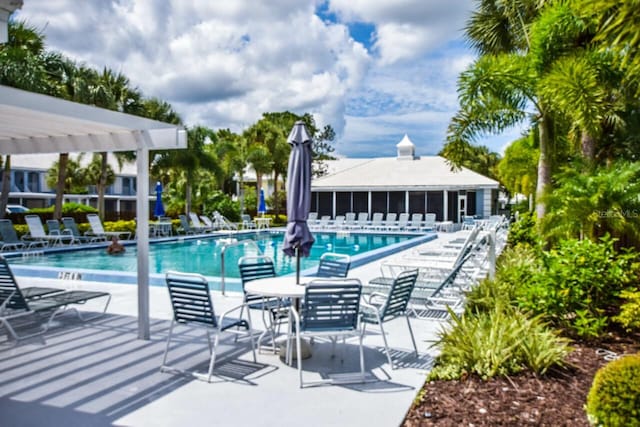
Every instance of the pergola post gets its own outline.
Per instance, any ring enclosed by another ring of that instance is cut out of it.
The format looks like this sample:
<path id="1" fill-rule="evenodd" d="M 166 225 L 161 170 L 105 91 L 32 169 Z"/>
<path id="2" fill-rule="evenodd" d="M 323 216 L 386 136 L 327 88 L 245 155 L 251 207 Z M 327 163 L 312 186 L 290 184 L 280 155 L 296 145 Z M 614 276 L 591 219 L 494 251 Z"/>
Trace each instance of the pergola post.
<path id="1" fill-rule="evenodd" d="M 136 205 L 137 211 L 136 215 L 137 219 L 136 233 L 137 245 L 137 270 L 138 292 L 138 338 L 144 340 L 150 340 L 149 303 L 149 209 L 149 149 L 144 147 L 137 150 L 137 188 Z M 148 134 L 144 131 L 141 138 L 149 138 Z"/>

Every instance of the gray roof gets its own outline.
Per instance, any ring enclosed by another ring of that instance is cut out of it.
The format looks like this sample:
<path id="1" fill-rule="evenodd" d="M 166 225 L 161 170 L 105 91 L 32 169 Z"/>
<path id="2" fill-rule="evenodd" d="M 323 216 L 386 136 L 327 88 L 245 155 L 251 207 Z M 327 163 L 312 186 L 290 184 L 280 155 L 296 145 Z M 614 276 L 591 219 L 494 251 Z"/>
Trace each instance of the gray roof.
<path id="1" fill-rule="evenodd" d="M 494 180 L 463 167 L 459 170 L 453 171 L 445 159 L 439 156 L 424 156 L 411 159 L 391 157 L 385 158 L 355 159 L 339 159 L 327 162 L 329 174 L 312 181 L 312 190 L 316 191 L 323 190 L 329 191 L 334 190 L 342 191 L 429 190 L 485 188 L 498 188 L 499 183 Z"/>

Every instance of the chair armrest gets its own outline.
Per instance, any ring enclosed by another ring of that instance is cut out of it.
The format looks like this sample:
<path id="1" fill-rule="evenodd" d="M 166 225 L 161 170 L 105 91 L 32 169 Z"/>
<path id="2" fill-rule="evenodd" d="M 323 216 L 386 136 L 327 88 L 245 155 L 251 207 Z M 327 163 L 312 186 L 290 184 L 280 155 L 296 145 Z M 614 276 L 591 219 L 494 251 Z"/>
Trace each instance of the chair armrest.
<path id="1" fill-rule="evenodd" d="M 370 305 L 374 305 L 373 301 L 375 297 L 376 298 L 380 298 L 384 300 L 388 299 L 388 295 L 380 292 L 372 292 L 369 296 L 367 303 Z"/>

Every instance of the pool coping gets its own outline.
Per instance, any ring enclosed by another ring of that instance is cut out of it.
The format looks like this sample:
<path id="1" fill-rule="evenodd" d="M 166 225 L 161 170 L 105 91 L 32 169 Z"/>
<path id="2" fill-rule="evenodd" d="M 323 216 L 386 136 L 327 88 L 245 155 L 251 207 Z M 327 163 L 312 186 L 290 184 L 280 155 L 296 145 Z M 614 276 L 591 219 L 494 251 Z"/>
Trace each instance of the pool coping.
<path id="1" fill-rule="evenodd" d="M 11 264 L 11 269 L 14 275 L 18 277 L 69 280 L 76 280 L 137 285 L 137 273 L 111 270 L 102 270 L 75 268 L 69 269 L 58 267 L 32 266 L 19 264 Z M 395 234 L 415 234 L 415 238 L 396 243 L 361 254 L 356 255 L 351 257 L 351 268 L 355 268 L 375 261 L 414 246 L 428 242 L 437 238 L 437 233 L 416 234 L 412 233 L 391 233 Z M 101 242 L 73 247 L 66 247 L 46 248 L 42 250 L 26 252 L 11 252 L 4 255 L 8 258 L 38 256 L 46 253 L 67 252 L 90 249 L 104 248 L 109 245 Z M 197 239 L 216 235 L 211 233 L 204 235 L 194 235 L 154 239 L 151 244 L 173 241 Z M 149 286 L 165 286 L 165 273 L 149 273 Z M 240 279 L 225 277 L 225 291 L 232 292 L 238 292 L 240 288 Z M 205 276 L 209 282 L 211 290 L 222 290 L 220 277 L 210 276 Z M 300 276 L 313 276 L 317 270 L 317 266 L 300 271 Z M 136 241 L 124 241 L 124 246 L 134 246 Z M 228 236 L 230 233 L 226 232 L 217 234 L 217 236 Z M 283 229 L 270 229 L 269 231 L 281 232 Z M 359 231 L 351 234 L 367 234 Z M 248 230 L 244 235 L 256 231 Z M 241 234 L 234 232 L 231 236 Z M 295 274 L 294 272 L 286 275 L 288 276 Z"/>

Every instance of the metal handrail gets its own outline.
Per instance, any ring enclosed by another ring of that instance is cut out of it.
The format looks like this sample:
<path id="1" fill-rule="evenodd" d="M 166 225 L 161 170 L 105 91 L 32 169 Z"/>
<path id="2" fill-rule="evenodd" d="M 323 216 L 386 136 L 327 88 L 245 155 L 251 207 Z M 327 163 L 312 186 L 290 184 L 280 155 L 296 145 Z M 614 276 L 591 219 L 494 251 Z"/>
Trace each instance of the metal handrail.
<path id="1" fill-rule="evenodd" d="M 225 295 L 225 252 L 227 248 L 242 245 L 252 244 L 255 248 L 259 256 L 263 254 L 256 242 L 247 238 L 246 240 L 237 240 L 234 242 L 226 243 L 222 246 L 220 254 L 221 258 L 221 283 L 220 288 L 222 295 Z"/>

